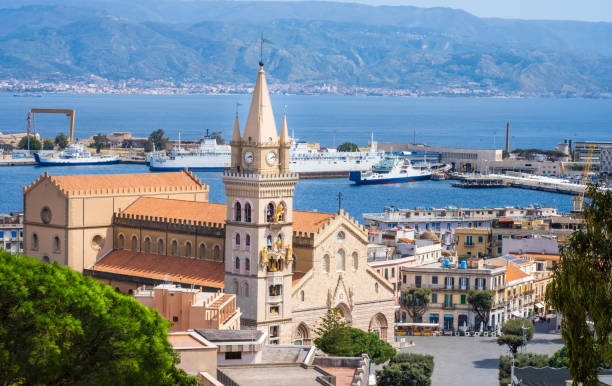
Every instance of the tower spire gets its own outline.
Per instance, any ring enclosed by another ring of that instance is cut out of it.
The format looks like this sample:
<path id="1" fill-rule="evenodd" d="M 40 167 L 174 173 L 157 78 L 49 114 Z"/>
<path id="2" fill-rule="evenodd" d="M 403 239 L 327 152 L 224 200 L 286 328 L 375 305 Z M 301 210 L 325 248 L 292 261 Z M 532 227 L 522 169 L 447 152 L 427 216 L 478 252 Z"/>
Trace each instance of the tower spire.
<path id="1" fill-rule="evenodd" d="M 270 97 L 263 66 L 260 66 L 253 94 L 243 137 L 243 140 L 247 142 L 264 143 L 278 143 L 278 134 L 274 118 Z"/>
<path id="2" fill-rule="evenodd" d="M 281 144 L 285 144 L 290 142 L 288 132 L 286 116 L 286 113 L 284 113 L 283 116 L 282 126 L 281 129 L 280 142 Z"/>
<path id="3" fill-rule="evenodd" d="M 236 112 L 235 117 L 235 119 L 233 131 L 232 142 L 240 142 L 241 138 L 239 123 L 239 119 L 238 112 Z"/>

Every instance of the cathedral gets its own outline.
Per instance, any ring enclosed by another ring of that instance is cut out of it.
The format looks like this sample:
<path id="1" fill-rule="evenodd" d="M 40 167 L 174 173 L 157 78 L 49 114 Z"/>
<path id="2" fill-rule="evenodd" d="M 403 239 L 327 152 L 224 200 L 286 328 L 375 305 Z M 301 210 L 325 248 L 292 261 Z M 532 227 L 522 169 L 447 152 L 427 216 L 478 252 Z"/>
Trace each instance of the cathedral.
<path id="1" fill-rule="evenodd" d="M 222 173 L 226 194 L 226 204 L 208 203 L 208 187 L 189 172 L 131 175 L 51 177 L 46 174 L 24 189 L 26 254 L 67 265 L 114 286 L 124 292 L 131 293 L 138 285 L 172 282 L 236 294 L 237 304 L 242 313 L 241 327 L 268 332 L 268 343 L 291 344 L 312 344 L 314 328 L 330 307 L 336 307 L 348 324 L 354 327 L 375 332 L 383 339 L 392 341 L 395 306 L 393 286 L 368 266 L 366 253 L 368 238 L 365 228 L 341 210 L 336 214 L 293 210 L 293 198 L 298 176 L 289 170 L 291 144 L 285 115 L 278 135 L 263 66 L 261 62 L 245 127 L 243 133 L 236 115 L 231 143 L 231 168 Z"/>

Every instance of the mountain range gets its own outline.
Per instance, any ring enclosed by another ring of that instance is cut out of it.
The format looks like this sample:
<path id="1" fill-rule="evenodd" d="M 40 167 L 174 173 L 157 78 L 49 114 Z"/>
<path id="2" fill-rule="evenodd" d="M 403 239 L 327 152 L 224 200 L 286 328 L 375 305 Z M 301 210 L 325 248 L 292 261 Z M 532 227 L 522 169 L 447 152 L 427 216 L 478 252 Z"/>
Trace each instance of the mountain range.
<path id="1" fill-rule="evenodd" d="M 66 82 L 99 79 L 115 82 L 164 82 L 171 85 L 200 84 L 252 84 L 260 53 L 259 38 L 261 33 L 272 43 L 264 45 L 263 57 L 271 84 L 292 85 L 296 88 L 327 85 L 343 90 L 362 89 L 409 90 L 414 94 L 427 95 L 463 93 L 482 95 L 503 95 L 612 97 L 612 24 L 565 21 L 535 21 L 479 18 L 460 10 L 441 8 L 396 7 L 327 2 L 273 2 L 146 0 L 47 0 L 22 0 L 17 8 L 12 0 L 0 0 L 0 79 L 32 80 Z"/>

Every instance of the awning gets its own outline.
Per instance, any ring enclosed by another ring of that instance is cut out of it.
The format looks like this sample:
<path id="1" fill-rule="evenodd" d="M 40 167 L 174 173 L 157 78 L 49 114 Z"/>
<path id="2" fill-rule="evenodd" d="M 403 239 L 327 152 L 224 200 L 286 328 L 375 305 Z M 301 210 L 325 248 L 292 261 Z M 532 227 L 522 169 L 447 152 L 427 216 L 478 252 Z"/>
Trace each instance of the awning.
<path id="1" fill-rule="evenodd" d="M 521 313 L 517 311 L 513 311 L 511 314 L 516 317 L 519 318 L 523 317 L 522 316 Z"/>
<path id="2" fill-rule="evenodd" d="M 538 303 L 535 303 L 535 307 L 538 308 L 545 308 L 544 304 L 540 302 L 536 302 Z"/>

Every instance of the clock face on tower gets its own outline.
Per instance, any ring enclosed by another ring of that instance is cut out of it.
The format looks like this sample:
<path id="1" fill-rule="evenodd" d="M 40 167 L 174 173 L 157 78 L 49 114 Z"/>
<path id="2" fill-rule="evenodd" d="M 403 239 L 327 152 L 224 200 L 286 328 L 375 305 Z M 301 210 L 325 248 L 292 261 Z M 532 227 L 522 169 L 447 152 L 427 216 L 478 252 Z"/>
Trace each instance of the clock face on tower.
<path id="1" fill-rule="evenodd" d="M 276 153 L 272 151 L 270 151 L 267 155 L 267 161 L 269 164 L 273 164 L 276 160 Z"/>
<path id="2" fill-rule="evenodd" d="M 249 164 L 253 162 L 254 158 L 253 153 L 249 151 L 250 152 L 246 152 L 244 155 L 245 162 Z"/>

